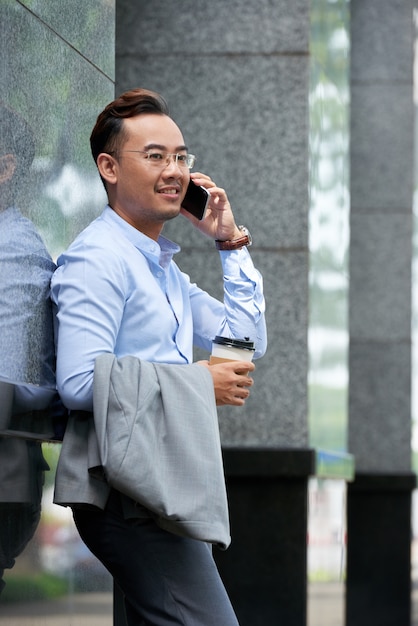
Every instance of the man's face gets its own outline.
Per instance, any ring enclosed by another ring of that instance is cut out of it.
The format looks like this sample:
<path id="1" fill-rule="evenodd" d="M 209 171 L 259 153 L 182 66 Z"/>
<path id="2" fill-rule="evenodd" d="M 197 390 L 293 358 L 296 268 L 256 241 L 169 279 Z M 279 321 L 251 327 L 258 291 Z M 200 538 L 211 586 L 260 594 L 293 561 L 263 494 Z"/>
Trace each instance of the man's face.
<path id="1" fill-rule="evenodd" d="M 123 120 L 127 139 L 120 147 L 114 161 L 114 184 L 108 185 L 109 203 L 115 211 L 129 223 L 151 237 L 157 238 L 165 221 L 177 216 L 190 179 L 189 169 L 172 158 L 158 162 L 147 159 L 147 155 L 137 151 L 179 154 L 188 154 L 181 131 L 172 119 L 165 115 L 153 114 L 144 114 Z"/>

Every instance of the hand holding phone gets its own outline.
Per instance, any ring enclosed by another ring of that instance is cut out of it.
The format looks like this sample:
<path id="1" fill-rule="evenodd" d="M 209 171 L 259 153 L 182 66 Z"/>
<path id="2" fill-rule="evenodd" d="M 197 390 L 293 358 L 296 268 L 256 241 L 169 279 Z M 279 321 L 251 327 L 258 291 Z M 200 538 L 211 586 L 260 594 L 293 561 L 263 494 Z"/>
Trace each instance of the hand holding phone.
<path id="1" fill-rule="evenodd" d="M 210 193 L 206 188 L 196 185 L 191 178 L 185 196 L 182 203 L 183 208 L 199 220 L 204 218 L 210 198 Z"/>

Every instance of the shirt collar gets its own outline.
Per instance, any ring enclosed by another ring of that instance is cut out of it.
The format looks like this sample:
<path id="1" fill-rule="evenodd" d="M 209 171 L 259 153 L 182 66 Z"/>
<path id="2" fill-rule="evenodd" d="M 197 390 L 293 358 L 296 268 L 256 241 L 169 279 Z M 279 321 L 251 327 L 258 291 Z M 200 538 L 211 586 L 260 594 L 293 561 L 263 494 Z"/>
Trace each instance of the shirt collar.
<path id="1" fill-rule="evenodd" d="M 174 255 L 181 250 L 179 245 L 160 235 L 157 242 L 132 226 L 121 217 L 107 204 L 102 214 L 102 218 L 113 226 L 116 226 L 135 247 L 143 253 L 149 256 L 157 257 L 161 266 L 166 267 L 169 263 Z"/>

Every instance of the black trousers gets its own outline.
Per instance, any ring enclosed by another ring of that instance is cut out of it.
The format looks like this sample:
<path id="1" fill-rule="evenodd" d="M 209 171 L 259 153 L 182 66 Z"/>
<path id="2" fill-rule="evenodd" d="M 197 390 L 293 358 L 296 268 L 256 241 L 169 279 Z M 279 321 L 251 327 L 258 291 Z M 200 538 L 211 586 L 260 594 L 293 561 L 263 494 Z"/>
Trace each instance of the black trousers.
<path id="1" fill-rule="evenodd" d="M 124 519 L 119 494 L 113 491 L 105 510 L 96 509 L 73 508 L 74 519 L 81 537 L 88 547 L 111 573 L 125 597 L 125 604 L 128 626 L 167 626 L 171 625 L 194 626 L 238 626 L 238 622 L 213 559 L 211 546 L 203 542 L 178 536 L 163 530 L 150 518 Z"/>

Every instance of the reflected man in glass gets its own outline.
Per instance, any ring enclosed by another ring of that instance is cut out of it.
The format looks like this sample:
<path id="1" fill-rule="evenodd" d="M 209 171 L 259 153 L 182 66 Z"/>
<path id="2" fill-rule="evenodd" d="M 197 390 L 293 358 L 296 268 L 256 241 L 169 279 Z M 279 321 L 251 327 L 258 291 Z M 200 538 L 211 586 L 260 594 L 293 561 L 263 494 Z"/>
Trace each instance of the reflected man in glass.
<path id="1" fill-rule="evenodd" d="M 4 586 L 2 578 L 4 569 L 13 567 L 16 557 L 20 554 L 34 534 L 40 519 L 43 474 L 48 467 L 43 457 L 40 442 L 45 425 L 41 419 L 55 395 L 52 316 L 49 301 L 49 283 L 55 265 L 33 223 L 23 215 L 16 205 L 18 194 L 22 189 L 35 154 L 35 145 L 32 131 L 22 118 L 0 102 L 0 363 L 0 594 Z"/>

